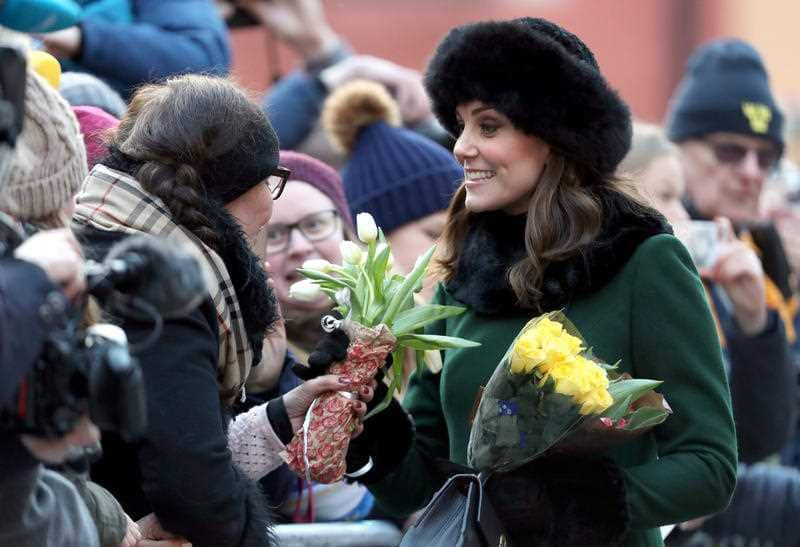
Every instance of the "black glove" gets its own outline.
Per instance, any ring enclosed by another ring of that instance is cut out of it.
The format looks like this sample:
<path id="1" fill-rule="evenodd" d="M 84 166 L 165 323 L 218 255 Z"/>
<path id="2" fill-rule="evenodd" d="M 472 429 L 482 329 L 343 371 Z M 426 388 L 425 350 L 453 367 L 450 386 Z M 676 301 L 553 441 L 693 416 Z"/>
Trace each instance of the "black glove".
<path id="1" fill-rule="evenodd" d="M 414 438 L 414 426 L 412 418 L 394 397 L 385 409 L 364 422 L 364 431 L 350 443 L 346 459 L 347 465 L 348 480 L 369 484 L 379 481 L 394 470 L 402 461 L 412 446 Z M 387 396 L 388 388 L 382 380 L 383 370 L 379 369 L 376 379 L 377 383 L 373 399 L 367 404 L 368 412 L 377 406 Z M 367 472 L 352 478 L 349 474 L 357 473 L 369 464 L 371 458 L 373 467 Z M 387 360 L 387 366 L 391 366 L 391 353 Z"/>
<path id="2" fill-rule="evenodd" d="M 401 462 L 412 445 L 414 436 L 414 425 L 411 417 L 394 397 L 388 407 L 381 412 L 364 422 L 364 431 L 350 443 L 347 456 L 347 473 L 357 473 L 372 461 L 372 467 L 369 472 L 347 479 L 368 484 L 379 480 L 388 474 Z M 337 328 L 321 337 L 313 352 L 308 356 L 308 366 L 295 364 L 292 371 L 301 379 L 308 380 L 327 373 L 333 364 L 345 359 L 350 339 L 342 329 Z M 384 367 L 378 370 L 375 378 L 377 383 L 373 399 L 367 404 L 368 412 L 375 408 L 387 396 L 388 388 L 382 380 L 384 368 L 391 366 L 393 362 L 391 352 L 387 357 Z"/>
<path id="3" fill-rule="evenodd" d="M 321 337 L 314 350 L 308 357 L 308 367 L 298 363 L 293 365 L 292 370 L 296 376 L 305 381 L 327 374 L 332 365 L 345 359 L 347 354 L 347 349 L 349 345 L 349 338 L 345 332 L 340 328 L 336 328 L 331 333 L 326 333 Z"/>
<path id="4" fill-rule="evenodd" d="M 624 478 L 621 469 L 609 459 L 569 458 L 562 456 L 538 459 L 508 473 L 498 473 L 490 477 L 486 486 L 492 505 L 511 536 L 513 545 L 549 545 L 560 546 L 595 545 L 612 546 L 621 543 L 627 534 L 629 521 L 625 496 Z"/>

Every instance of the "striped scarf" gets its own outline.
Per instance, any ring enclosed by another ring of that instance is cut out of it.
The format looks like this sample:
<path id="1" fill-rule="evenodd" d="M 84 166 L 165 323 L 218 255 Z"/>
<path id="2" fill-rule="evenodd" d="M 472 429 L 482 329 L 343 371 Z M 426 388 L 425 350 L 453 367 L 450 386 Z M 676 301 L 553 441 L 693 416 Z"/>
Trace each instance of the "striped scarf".
<path id="1" fill-rule="evenodd" d="M 239 302 L 229 273 L 222 258 L 189 230 L 177 224 L 172 220 L 168 209 L 160 199 L 146 192 L 138 182 L 131 176 L 98 164 L 84 182 L 76 199 L 76 207 L 73 217 L 74 222 L 101 230 L 137 234 L 143 233 L 165 238 L 196 253 L 215 283 L 209 283 L 209 292 L 215 308 L 219 335 L 219 347 L 217 377 L 220 387 L 220 396 L 228 404 L 232 404 L 242 392 L 253 361 L 253 351 L 247 337 Z"/>

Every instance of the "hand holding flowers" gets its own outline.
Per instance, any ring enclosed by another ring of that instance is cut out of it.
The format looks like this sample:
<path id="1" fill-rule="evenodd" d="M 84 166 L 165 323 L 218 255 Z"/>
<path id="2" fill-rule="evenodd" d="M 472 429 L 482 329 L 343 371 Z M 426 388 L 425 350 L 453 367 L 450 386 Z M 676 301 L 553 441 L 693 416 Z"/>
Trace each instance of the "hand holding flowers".
<path id="1" fill-rule="evenodd" d="M 403 352 L 408 347 L 418 352 L 418 367 L 424 362 L 424 351 L 478 346 L 476 342 L 454 337 L 421 334 L 422 328 L 433 322 L 460 314 L 465 310 L 457 306 L 415 305 L 413 295 L 420 290 L 428 265 L 435 250 L 435 245 L 418 259 L 412 271 L 405 277 L 391 271 L 391 250 L 382 233 L 368 213 L 357 215 L 357 229 L 360 239 L 367 245 L 366 252 L 353 242 L 342 242 L 343 263 L 339 265 L 320 260 L 308 261 L 299 271 L 306 279 L 296 283 L 289 290 L 293 298 L 315 300 L 321 292 L 328 295 L 336 304 L 335 310 L 342 315 L 341 327 L 347 334 L 350 341 L 345 361 L 332 365 L 329 372 L 351 379 L 347 391 L 331 392 L 320 397 L 310 408 L 303 427 L 287 446 L 284 458 L 292 469 L 310 479 L 320 482 L 332 482 L 341 479 L 345 469 L 344 458 L 355 421 L 352 411 L 343 401 L 364 385 L 368 385 L 385 362 L 389 352 L 393 355 L 392 366 L 385 372 L 390 385 L 386 398 L 368 414 L 367 418 L 384 409 L 404 383 Z"/>

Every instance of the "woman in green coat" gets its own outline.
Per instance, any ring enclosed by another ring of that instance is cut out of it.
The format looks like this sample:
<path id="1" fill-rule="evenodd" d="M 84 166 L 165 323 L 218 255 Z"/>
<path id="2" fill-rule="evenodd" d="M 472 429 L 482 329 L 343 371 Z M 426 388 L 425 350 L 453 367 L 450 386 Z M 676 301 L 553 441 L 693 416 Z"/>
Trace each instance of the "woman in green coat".
<path id="1" fill-rule="evenodd" d="M 450 206 L 448 224 L 440 242 L 438 303 L 467 307 L 465 314 L 441 321 L 428 331 L 476 340 L 481 347 L 443 352 L 443 370 L 413 375 L 402 407 L 413 417 L 414 430 L 398 405 L 366 422 L 364 435 L 353 442 L 349 459 L 351 475 L 368 485 L 383 508 L 400 516 L 423 507 L 446 479 L 447 461 L 465 465 L 471 413 L 481 386 L 485 385 L 511 342 L 528 320 L 546 311 L 562 309 L 584 336 L 595 355 L 636 377 L 658 379 L 674 414 L 649 433 L 617 449 L 589 458 L 551 457 L 492 478 L 486 486 L 515 546 L 663 546 L 658 527 L 717 512 L 727 505 L 736 483 L 736 443 L 728 390 L 715 328 L 698 275 L 689 256 L 658 212 L 645 206 L 612 176 L 630 146 L 631 126 L 629 108 L 606 83 L 591 52 L 576 36 L 545 20 L 525 18 L 512 21 L 476 23 L 456 28 L 440 43 L 426 74 L 426 86 L 440 122 L 457 137 L 454 152 L 466 175 Z"/>

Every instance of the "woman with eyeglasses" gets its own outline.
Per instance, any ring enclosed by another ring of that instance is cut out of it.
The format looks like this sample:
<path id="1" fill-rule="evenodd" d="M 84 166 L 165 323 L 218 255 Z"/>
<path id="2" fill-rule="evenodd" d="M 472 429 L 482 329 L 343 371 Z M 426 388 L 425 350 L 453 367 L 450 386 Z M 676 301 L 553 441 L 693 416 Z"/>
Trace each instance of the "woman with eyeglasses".
<path id="1" fill-rule="evenodd" d="M 111 434 L 105 438 L 103 459 L 92 469 L 96 480 L 108 488 L 135 519 L 143 516 L 140 527 L 146 540 L 178 535 L 196 546 L 259 546 L 275 544 L 268 529 L 269 513 L 254 480 L 281 464 L 278 454 L 299 427 L 310 403 L 322 391 L 345 388 L 335 375 L 307 383 L 281 397 L 236 416 L 251 369 L 260 363 L 264 338 L 275 327 L 280 315 L 260 259 L 250 247 L 260 242 L 274 205 L 290 175 L 279 163 L 277 138 L 268 119 L 240 88 L 226 79 L 188 74 L 138 89 L 110 144 L 110 155 L 93 169 L 79 193 L 73 221 L 89 255 L 100 259 L 112 244 L 132 234 L 148 234 L 169 239 L 171 243 L 194 250 L 208 273 L 208 296 L 198 309 L 181 318 L 164 318 L 161 336 L 137 353 L 146 386 L 148 430 L 141 442 L 129 444 Z M 151 323 L 116 317 L 133 343 L 144 340 L 154 327 Z M 354 408 L 363 415 L 365 403 L 353 401 Z"/>
<path id="2" fill-rule="evenodd" d="M 317 340 L 320 316 L 331 308 L 331 301 L 324 295 L 314 302 L 303 302 L 289 298 L 289 287 L 302 278 L 297 270 L 306 260 L 321 259 L 336 263 L 341 263 L 340 245 L 343 241 L 355 239 L 353 223 L 338 173 L 328 165 L 307 155 L 289 151 L 280 151 L 280 164 L 291 170 L 291 184 L 287 185 L 280 203 L 275 205 L 272 216 L 265 230 L 265 250 L 276 295 L 284 317 L 290 349 L 300 361 L 304 362 Z"/>
<path id="3" fill-rule="evenodd" d="M 285 332 L 267 337 L 264 350 L 265 360 L 250 378 L 247 389 L 255 403 L 268 400 L 285 393 L 301 382 L 292 370 L 296 363 L 304 364 L 322 332 L 319 319 L 332 308 L 332 303 L 325 295 L 313 302 L 302 302 L 289 297 L 289 286 L 302 278 L 296 271 L 307 260 L 320 259 L 341 263 L 340 244 L 346 240 L 354 240 L 354 228 L 339 175 L 332 167 L 307 155 L 289 151 L 280 151 L 280 164 L 291 171 L 291 183 L 287 185 L 280 201 L 274 205 L 272 217 L 265 230 L 264 245 L 272 283 L 285 320 Z M 281 468 L 269 474 L 262 482 L 272 505 L 278 506 L 278 512 L 293 522 L 359 520 L 366 518 L 373 508 L 373 498 L 363 485 L 342 482 L 331 484 L 306 484 L 287 469 Z"/>

